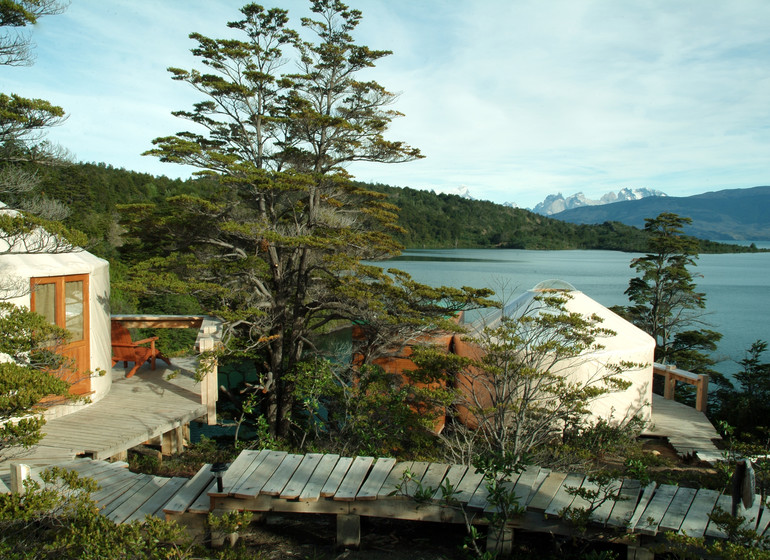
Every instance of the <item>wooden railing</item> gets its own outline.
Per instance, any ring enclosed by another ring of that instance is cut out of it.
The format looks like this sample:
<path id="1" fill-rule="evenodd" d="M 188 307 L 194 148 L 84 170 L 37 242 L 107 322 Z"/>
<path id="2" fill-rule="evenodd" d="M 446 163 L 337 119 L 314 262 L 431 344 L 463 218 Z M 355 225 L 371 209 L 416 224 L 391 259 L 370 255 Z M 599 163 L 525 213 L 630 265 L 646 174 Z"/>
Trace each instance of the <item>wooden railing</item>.
<path id="1" fill-rule="evenodd" d="M 678 369 L 673 365 L 668 365 L 653 363 L 653 374 L 662 376 L 664 379 L 664 398 L 671 400 L 675 398 L 676 383 L 679 382 L 687 383 L 696 387 L 696 399 L 695 406 L 696 410 L 705 413 L 707 409 L 709 376 L 705 374 L 695 374 L 685 370 Z"/>
<path id="2" fill-rule="evenodd" d="M 127 328 L 193 328 L 198 330 L 195 347 L 198 352 L 212 351 L 219 342 L 222 332 L 222 326 L 221 322 L 212 317 L 202 315 L 198 316 L 180 315 L 112 315 L 110 320 L 119 322 Z M 218 366 L 216 360 L 212 359 L 208 365 L 208 370 L 201 380 L 201 403 L 206 406 L 207 424 L 216 425 L 216 404 L 218 396 Z"/>

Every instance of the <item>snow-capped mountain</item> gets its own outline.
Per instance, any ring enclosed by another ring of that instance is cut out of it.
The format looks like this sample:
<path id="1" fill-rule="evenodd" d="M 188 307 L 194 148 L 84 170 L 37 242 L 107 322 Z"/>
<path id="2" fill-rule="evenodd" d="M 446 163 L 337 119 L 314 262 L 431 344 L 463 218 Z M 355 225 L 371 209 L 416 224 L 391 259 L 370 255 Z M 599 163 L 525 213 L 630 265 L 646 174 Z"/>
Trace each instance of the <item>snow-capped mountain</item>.
<path id="1" fill-rule="evenodd" d="M 471 200 L 476 200 L 470 193 L 469 187 L 465 185 L 461 185 L 454 188 L 449 188 L 431 191 L 435 194 L 446 194 L 455 195 Z"/>
<path id="2" fill-rule="evenodd" d="M 598 200 L 589 199 L 581 192 L 572 195 L 566 198 L 560 193 L 553 195 L 548 195 L 545 200 L 534 207 L 533 211 L 540 214 L 549 216 L 567 210 L 584 206 L 594 206 L 629 200 L 638 200 L 649 197 L 658 196 L 668 196 L 664 193 L 657 190 L 642 187 L 634 189 L 626 188 L 621 189 L 617 193 L 613 192 L 606 193 Z"/>

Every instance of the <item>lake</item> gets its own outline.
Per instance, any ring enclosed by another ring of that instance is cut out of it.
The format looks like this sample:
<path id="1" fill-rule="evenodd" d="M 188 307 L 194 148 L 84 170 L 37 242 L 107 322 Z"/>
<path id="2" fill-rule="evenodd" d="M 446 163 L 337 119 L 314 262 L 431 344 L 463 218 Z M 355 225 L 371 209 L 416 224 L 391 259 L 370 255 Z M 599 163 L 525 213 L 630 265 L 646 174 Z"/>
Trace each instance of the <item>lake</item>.
<path id="1" fill-rule="evenodd" d="M 624 292 L 635 272 L 630 266 L 631 259 L 641 255 L 611 251 L 542 251 L 495 249 L 407 250 L 400 257 L 378 264 L 387 268 L 392 267 L 407 271 L 417 281 L 431 285 L 490 287 L 505 299 L 510 300 L 544 280 L 557 279 L 566 281 L 606 307 L 629 304 Z M 716 354 L 720 362 L 715 369 L 727 375 L 739 370 L 738 360 L 742 359 L 751 343 L 759 339 L 770 341 L 770 253 L 741 254 L 701 255 L 693 271 L 698 291 L 706 293 L 706 314 L 703 318 L 710 328 L 724 334 Z M 770 361 L 770 355 L 765 354 L 764 361 Z"/>

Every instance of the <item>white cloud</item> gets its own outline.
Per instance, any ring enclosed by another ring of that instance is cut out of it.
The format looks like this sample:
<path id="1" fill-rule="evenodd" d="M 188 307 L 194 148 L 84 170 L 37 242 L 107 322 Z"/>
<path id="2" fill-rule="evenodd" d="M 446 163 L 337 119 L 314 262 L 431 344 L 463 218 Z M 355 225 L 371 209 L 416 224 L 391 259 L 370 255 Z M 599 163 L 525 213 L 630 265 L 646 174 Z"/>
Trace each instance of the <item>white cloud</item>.
<path id="1" fill-rule="evenodd" d="M 659 189 L 673 195 L 766 184 L 770 151 L 770 28 L 770 4 L 759 0 L 726 3 L 715 0 L 631 3 L 606 0 L 492 0 L 465 4 L 435 0 L 351 1 L 365 13 L 359 37 L 372 48 L 394 50 L 369 75 L 401 95 L 396 107 L 407 115 L 394 123 L 391 136 L 421 148 L 427 159 L 399 166 L 352 165 L 350 170 L 362 179 L 427 188 L 450 188 L 467 183 L 474 197 L 532 206 L 550 192 L 584 192 L 591 197 L 631 184 Z M 148 148 L 152 138 L 181 130 L 185 124 L 169 115 L 171 110 L 189 107 L 195 96 L 183 85 L 169 79 L 166 66 L 192 66 L 190 31 L 216 36 L 229 32 L 224 22 L 238 18 L 237 3 L 225 0 L 169 0 L 149 6 L 129 0 L 83 0 L 73 3 L 66 14 L 43 19 L 32 33 L 39 45 L 36 67 L 5 70 L 4 90 L 50 99 L 68 109 L 71 120 L 50 135 L 84 159 L 175 176 L 185 172 L 137 155 Z M 295 15 L 307 15 L 305 1 L 280 1 Z"/>

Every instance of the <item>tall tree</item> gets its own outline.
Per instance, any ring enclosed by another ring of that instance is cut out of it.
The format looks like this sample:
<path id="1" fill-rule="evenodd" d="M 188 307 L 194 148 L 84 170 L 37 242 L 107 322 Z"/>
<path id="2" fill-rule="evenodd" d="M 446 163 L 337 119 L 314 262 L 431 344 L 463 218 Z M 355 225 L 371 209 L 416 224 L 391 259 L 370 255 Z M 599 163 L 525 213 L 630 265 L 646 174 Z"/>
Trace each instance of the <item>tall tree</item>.
<path id="1" fill-rule="evenodd" d="M 41 99 L 28 99 L 15 94 L 0 93 L 0 255 L 8 253 L 51 253 L 72 251 L 85 239 L 53 221 L 66 217 L 66 208 L 59 202 L 32 194 L 40 180 L 32 164 L 44 162 L 49 163 L 60 161 L 61 151 L 44 141 L 45 130 L 60 123 L 64 120 L 64 109 Z M 18 31 L 25 26 L 36 23 L 40 16 L 62 13 L 67 4 L 58 0 L 10 0 L 0 2 L 0 65 L 13 66 L 32 64 L 31 41 L 29 36 Z M 18 296 L 30 290 L 28 283 L 7 275 L 0 279 L 0 300 Z M 27 212 L 7 211 L 6 206 L 18 208 Z"/>
<path id="2" fill-rule="evenodd" d="M 51 127 L 62 123 L 66 116 L 63 109 L 45 100 L 25 98 L 15 94 L 0 93 L 0 195 L 5 203 L 46 218 L 57 220 L 67 216 L 66 207 L 58 202 L 32 194 L 39 180 L 33 167 L 24 164 L 58 164 L 69 157 L 65 150 L 44 141 L 45 132 Z M 11 66 L 30 65 L 33 61 L 31 37 L 20 30 L 28 25 L 35 24 L 39 17 L 58 14 L 65 10 L 68 3 L 57 0 L 8 0 L 0 2 L 0 65 Z"/>
<path id="3" fill-rule="evenodd" d="M 208 307 L 229 321 L 230 348 L 256 361 L 266 399 L 266 417 L 273 432 L 286 436 L 295 402 L 295 377 L 308 350 L 314 348 L 314 334 L 336 320 L 357 318 L 363 306 L 371 305 L 375 291 L 359 283 L 349 284 L 361 262 L 394 255 L 401 249 L 385 232 L 395 229 L 396 208 L 384 201 L 384 196 L 353 184 L 343 166 L 353 161 L 402 162 L 420 157 L 419 151 L 399 142 L 385 140 L 384 133 L 398 113 L 386 108 L 395 97 L 374 81 L 360 81 L 358 75 L 388 53 L 355 44 L 351 35 L 362 15 L 336 0 L 311 1 L 312 18 L 302 18 L 302 24 L 316 40 L 300 42 L 297 33 L 287 28 L 288 12 L 249 4 L 241 9 L 244 19 L 227 24 L 241 33 L 242 39 L 211 39 L 195 33 L 190 36 L 198 45 L 193 51 L 210 73 L 170 68 L 174 80 L 185 81 L 207 97 L 190 110 L 173 113 L 198 125 L 198 132 L 186 132 L 154 140 L 156 147 L 148 152 L 164 161 L 188 164 L 221 178 L 225 190 L 216 202 L 184 197 L 169 200 L 174 209 L 164 216 L 147 207 L 134 209 L 133 232 L 138 243 L 152 225 L 164 232 L 158 244 L 169 257 L 149 263 L 146 281 L 157 282 L 162 268 L 185 280 L 180 289 L 195 290 Z M 287 46 L 297 50 L 299 72 L 278 76 Z M 435 328 L 435 321 L 423 320 L 415 329 Z M 442 312 L 436 301 L 433 315 Z"/>
<path id="4" fill-rule="evenodd" d="M 37 23 L 38 18 L 42 16 L 60 14 L 65 10 L 69 2 L 64 2 L 60 0 L 3 0 L 0 4 L 0 27 L 10 27 L 15 31 L 7 31 L 0 36 L 0 65 L 8 65 L 15 66 L 32 64 L 33 58 L 31 47 L 32 42 L 30 36 L 18 30 L 28 25 Z"/>
<path id="5" fill-rule="evenodd" d="M 646 255 L 632 260 L 631 266 L 640 275 L 631 279 L 625 292 L 632 304 L 624 310 L 624 314 L 635 324 L 650 334 L 656 341 L 656 360 L 662 362 L 683 360 L 682 366 L 701 371 L 714 363 L 703 351 L 713 349 L 722 335 L 714 331 L 689 328 L 703 324 L 702 317 L 706 299 L 704 293 L 698 292 L 690 268 L 695 266 L 698 255 L 698 243 L 696 239 L 682 235 L 683 226 L 692 221 L 688 218 L 671 213 L 662 213 L 658 217 L 645 219 L 645 231 L 649 233 L 648 251 Z"/>
<path id="6" fill-rule="evenodd" d="M 730 378 L 722 374 L 715 376 L 717 388 L 715 401 L 716 406 L 712 413 L 717 420 L 723 420 L 736 429 L 737 435 L 745 439 L 755 438 L 759 441 L 766 441 L 770 430 L 770 363 L 763 361 L 762 356 L 767 350 L 769 344 L 761 339 L 752 343 L 743 359 L 739 361 L 741 369 Z"/>

